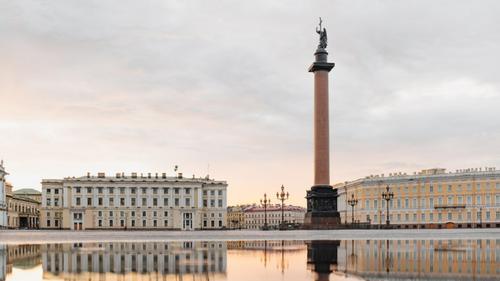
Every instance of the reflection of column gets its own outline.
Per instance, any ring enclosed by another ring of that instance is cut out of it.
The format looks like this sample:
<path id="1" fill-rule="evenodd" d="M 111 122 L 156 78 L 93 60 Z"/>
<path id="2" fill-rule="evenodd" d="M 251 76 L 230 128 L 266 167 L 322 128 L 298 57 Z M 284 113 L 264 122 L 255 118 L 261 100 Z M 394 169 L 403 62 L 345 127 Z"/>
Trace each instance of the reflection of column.
<path id="1" fill-rule="evenodd" d="M 336 270 L 337 264 L 337 249 L 341 242 L 337 240 L 327 241 L 316 241 L 307 242 L 307 250 L 308 258 L 307 262 L 310 269 L 316 273 L 315 280 L 329 280 L 329 274 Z"/>
<path id="2" fill-rule="evenodd" d="M 4 280 L 6 279 L 7 263 L 7 246 L 5 245 L 0 245 L 0 280 Z"/>

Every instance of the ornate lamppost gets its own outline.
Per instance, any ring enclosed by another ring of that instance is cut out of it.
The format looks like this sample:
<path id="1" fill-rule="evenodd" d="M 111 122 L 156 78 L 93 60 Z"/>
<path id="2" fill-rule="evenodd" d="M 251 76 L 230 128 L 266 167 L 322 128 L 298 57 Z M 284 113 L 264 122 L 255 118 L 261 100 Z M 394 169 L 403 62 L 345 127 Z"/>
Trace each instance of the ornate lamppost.
<path id="1" fill-rule="evenodd" d="M 284 228 L 284 201 L 288 199 L 289 197 L 289 193 L 284 191 L 285 188 L 282 184 L 281 188 L 281 192 L 277 192 L 276 195 L 277 199 L 281 201 L 281 210 L 282 214 L 281 227 Z"/>
<path id="2" fill-rule="evenodd" d="M 382 193 L 382 198 L 387 201 L 387 208 L 386 221 L 386 225 L 389 226 L 390 224 L 389 208 L 389 204 L 392 199 L 393 199 L 394 195 L 394 194 L 390 189 L 389 185 L 386 186 L 386 191 Z"/>
<path id="3" fill-rule="evenodd" d="M 352 224 L 353 226 L 355 221 L 354 216 L 354 206 L 358 204 L 358 199 L 355 199 L 354 194 L 353 192 L 351 195 L 351 199 L 348 200 L 348 204 L 351 206 L 352 210 Z"/>
<path id="4" fill-rule="evenodd" d="M 270 199 L 267 198 L 267 194 L 265 192 L 264 195 L 264 199 L 261 199 L 260 202 L 261 204 L 264 208 L 264 212 L 265 218 L 264 223 L 263 230 L 268 230 L 267 215 L 267 207 L 269 203 L 270 205 Z"/>

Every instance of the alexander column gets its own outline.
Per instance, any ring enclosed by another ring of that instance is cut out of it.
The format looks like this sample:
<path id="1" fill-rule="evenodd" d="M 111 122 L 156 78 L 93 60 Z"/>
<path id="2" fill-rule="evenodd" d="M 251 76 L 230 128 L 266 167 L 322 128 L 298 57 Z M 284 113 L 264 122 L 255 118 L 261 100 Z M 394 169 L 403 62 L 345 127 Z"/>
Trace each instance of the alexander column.
<path id="1" fill-rule="evenodd" d="M 337 190 L 334 190 L 330 184 L 329 165 L 329 95 L 328 77 L 335 64 L 327 61 L 328 52 L 326 51 L 327 43 L 327 34 L 326 29 L 322 27 L 322 21 L 320 17 L 319 28 L 315 29 L 319 36 L 319 43 L 315 53 L 315 60 L 308 70 L 314 74 L 314 184 L 311 189 L 307 193 L 307 212 L 305 216 L 304 228 L 311 229 L 324 229 L 333 228 L 340 224 L 340 215 L 337 210 Z"/>

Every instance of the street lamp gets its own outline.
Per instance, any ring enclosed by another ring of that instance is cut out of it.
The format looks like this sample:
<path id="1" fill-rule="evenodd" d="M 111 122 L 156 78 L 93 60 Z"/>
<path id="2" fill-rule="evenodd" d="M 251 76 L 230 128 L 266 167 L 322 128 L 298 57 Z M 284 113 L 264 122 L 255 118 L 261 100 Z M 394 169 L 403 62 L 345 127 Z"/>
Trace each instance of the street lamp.
<path id="1" fill-rule="evenodd" d="M 265 208 L 264 209 L 265 218 L 263 230 L 268 230 L 267 215 L 267 207 L 269 203 L 270 205 L 270 199 L 267 198 L 267 194 L 265 192 L 264 194 L 264 199 L 261 199 L 260 201 L 261 205 Z"/>
<path id="2" fill-rule="evenodd" d="M 394 194 L 390 189 L 389 185 L 386 186 L 386 191 L 382 193 L 382 198 L 387 201 L 387 208 L 386 221 L 386 225 L 388 226 L 390 225 L 389 212 L 389 204 L 390 200 L 392 200 L 394 196 Z"/>
<path id="3" fill-rule="evenodd" d="M 352 223 L 354 226 L 354 206 L 358 204 L 358 199 L 355 199 L 354 194 L 353 192 L 351 195 L 351 199 L 348 200 L 348 204 L 352 207 Z"/>
<path id="4" fill-rule="evenodd" d="M 282 229 L 284 226 L 284 201 L 288 199 L 289 198 L 289 194 L 287 191 L 285 194 L 284 188 L 285 188 L 282 184 L 281 188 L 281 192 L 277 192 L 276 195 L 277 199 L 281 201 L 281 206 L 282 218 L 281 223 Z"/>

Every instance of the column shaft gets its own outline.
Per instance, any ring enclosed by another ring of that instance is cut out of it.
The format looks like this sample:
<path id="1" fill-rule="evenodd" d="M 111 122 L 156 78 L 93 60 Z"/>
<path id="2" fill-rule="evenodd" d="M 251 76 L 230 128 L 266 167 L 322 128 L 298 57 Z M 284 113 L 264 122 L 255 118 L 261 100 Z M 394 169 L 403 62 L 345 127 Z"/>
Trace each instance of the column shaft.
<path id="1" fill-rule="evenodd" d="M 318 70 L 314 72 L 314 89 L 315 93 L 314 106 L 314 168 L 315 175 L 314 182 L 315 185 L 330 185 L 329 166 L 329 110 L 328 87 L 328 71 L 322 70 Z"/>

